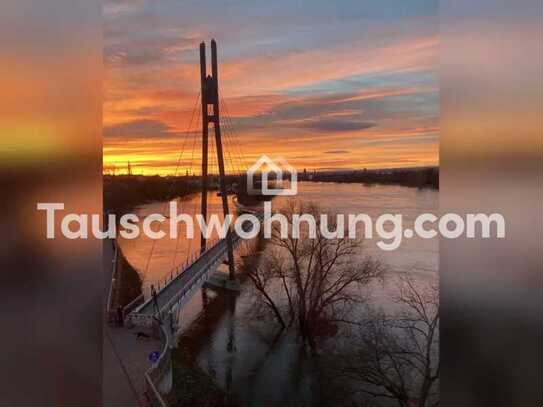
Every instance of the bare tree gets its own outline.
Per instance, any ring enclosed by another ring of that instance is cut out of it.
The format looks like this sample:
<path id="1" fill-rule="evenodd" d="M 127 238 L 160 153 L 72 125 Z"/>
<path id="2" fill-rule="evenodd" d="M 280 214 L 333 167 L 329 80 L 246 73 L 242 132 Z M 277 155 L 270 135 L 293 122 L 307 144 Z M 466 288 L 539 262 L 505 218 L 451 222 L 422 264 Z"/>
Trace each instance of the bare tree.
<path id="1" fill-rule="evenodd" d="M 402 407 L 419 407 L 436 406 L 439 402 L 439 395 L 437 387 L 439 378 L 439 360 L 438 341 L 439 319 L 438 292 L 437 286 L 416 284 L 411 278 L 402 278 L 397 302 L 401 309 L 397 315 L 390 317 L 380 313 L 368 320 L 361 323 L 358 338 L 358 345 L 353 350 L 336 355 L 337 379 L 350 381 L 355 390 L 373 398 L 394 400 Z"/>
<path id="2" fill-rule="evenodd" d="M 345 308 L 362 299 L 359 288 L 382 274 L 381 264 L 368 257 L 353 257 L 359 254 L 360 240 L 345 238 L 345 231 L 336 238 L 326 237 L 321 228 L 319 207 L 312 204 L 301 204 L 292 200 L 281 213 L 287 219 L 290 232 L 285 236 L 281 235 L 281 225 L 274 222 L 270 243 L 277 251 L 248 274 L 266 305 L 270 308 L 282 327 L 295 325 L 303 341 L 316 350 L 316 338 L 330 323 L 340 319 Z M 316 220 L 314 234 L 310 233 L 309 227 L 302 228 L 298 237 L 292 232 L 296 217 L 302 214 L 310 215 Z M 338 230 L 338 225 L 334 217 L 328 216 L 327 230 Z"/>
<path id="3" fill-rule="evenodd" d="M 249 269 L 247 274 L 260 296 L 265 306 L 269 308 L 283 329 L 287 328 L 279 307 L 273 297 L 271 293 L 270 285 L 277 276 L 277 265 L 273 264 L 268 264 L 265 266 L 256 266 L 250 269 Z"/>

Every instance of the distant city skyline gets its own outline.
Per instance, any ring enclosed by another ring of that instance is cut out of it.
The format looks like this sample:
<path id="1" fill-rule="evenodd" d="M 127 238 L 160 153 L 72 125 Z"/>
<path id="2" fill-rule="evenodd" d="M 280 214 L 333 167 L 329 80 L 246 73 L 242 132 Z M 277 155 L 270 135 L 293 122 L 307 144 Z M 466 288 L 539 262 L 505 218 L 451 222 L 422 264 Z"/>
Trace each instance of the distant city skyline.
<path id="1" fill-rule="evenodd" d="M 105 75 L 104 80 L 104 170 L 114 167 L 123 173 L 129 160 L 134 173 L 167 175 L 174 172 L 199 90 L 198 43 L 214 38 L 218 41 L 220 90 L 236 131 L 236 139 L 243 147 L 246 167 L 263 154 L 281 156 L 298 169 L 318 170 L 409 167 L 439 165 L 439 110 L 437 1 L 425 1 L 376 3 L 353 1 L 332 2 L 314 1 L 310 3 L 243 1 L 215 5 L 198 2 L 157 2 L 134 0 L 108 1 L 104 6 Z M 192 161 L 192 172 L 199 172 L 199 145 L 196 139 L 195 154 L 182 160 L 177 174 L 184 174 Z M 192 130 L 200 130 L 193 122 Z"/>

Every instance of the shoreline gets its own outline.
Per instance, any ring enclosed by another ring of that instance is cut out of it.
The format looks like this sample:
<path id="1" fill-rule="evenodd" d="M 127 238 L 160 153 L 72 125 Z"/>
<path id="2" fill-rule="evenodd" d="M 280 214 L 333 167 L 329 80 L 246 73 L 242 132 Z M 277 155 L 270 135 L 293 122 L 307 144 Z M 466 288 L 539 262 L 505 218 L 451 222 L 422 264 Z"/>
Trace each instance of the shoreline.
<path id="1" fill-rule="evenodd" d="M 239 405 L 235 395 L 221 388 L 211 375 L 200 367 L 197 360 L 203 345 L 200 338 L 209 336 L 226 312 L 234 307 L 238 295 L 218 289 L 222 292 L 212 294 L 210 299 L 209 294 L 203 294 L 207 299 L 202 313 L 188 325 L 187 329 L 179 336 L 177 346 L 172 352 L 173 374 L 173 384 L 172 389 L 166 397 L 171 407 L 193 405 L 194 400 L 198 400 L 199 405 L 207 407 L 235 407 Z M 242 260 L 238 267 L 238 278 L 241 285 L 248 283 L 247 272 L 247 267 L 253 267 L 264 250 L 265 246 L 264 240 L 257 236 L 255 243 L 255 251 L 251 254 L 241 256 Z M 204 286 L 202 290 L 213 290 Z"/>

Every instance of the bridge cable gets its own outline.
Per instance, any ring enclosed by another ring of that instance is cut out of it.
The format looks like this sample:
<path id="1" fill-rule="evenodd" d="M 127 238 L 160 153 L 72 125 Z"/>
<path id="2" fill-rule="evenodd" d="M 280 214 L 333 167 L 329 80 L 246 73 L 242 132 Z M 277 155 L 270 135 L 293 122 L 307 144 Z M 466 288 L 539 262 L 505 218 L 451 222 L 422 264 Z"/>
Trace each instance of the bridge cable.
<path id="1" fill-rule="evenodd" d="M 230 145 L 231 149 L 231 157 L 236 160 L 235 165 L 239 168 L 237 168 L 239 175 L 243 176 L 246 167 L 243 163 L 244 159 L 242 158 L 241 151 L 235 142 L 233 126 L 229 117 L 227 109 L 225 103 L 224 98 L 221 97 L 222 102 L 225 107 L 224 111 L 223 120 L 225 131 L 226 139 L 225 137 L 226 143 Z"/>
<path id="2" fill-rule="evenodd" d="M 238 146 L 237 145 L 235 140 L 233 131 L 229 122 L 227 118 L 225 118 L 225 123 L 226 133 L 227 139 L 231 147 L 232 153 L 235 158 L 237 160 L 237 164 L 242 170 L 244 167 L 243 160 Z"/>
<path id="3" fill-rule="evenodd" d="M 244 150 L 243 145 L 239 141 L 241 138 L 233 123 L 231 116 L 229 112 L 228 106 L 225 99 L 220 95 L 224 108 L 225 116 L 226 120 L 229 125 L 234 137 L 234 142 L 235 142 L 244 163 L 244 169 L 247 169 L 247 163 L 248 165 L 247 157 Z"/>
<path id="4" fill-rule="evenodd" d="M 225 133 L 225 142 L 227 154 L 231 164 L 232 169 L 235 174 L 241 174 L 242 169 L 241 162 L 236 154 L 234 147 L 233 142 L 230 135 L 230 130 L 226 122 L 224 123 Z"/>
<path id="5" fill-rule="evenodd" d="M 196 149 L 196 142 L 198 138 L 199 128 L 201 128 L 201 121 L 202 119 L 201 112 L 199 109 L 198 113 L 198 117 L 197 122 L 200 126 L 195 129 L 194 134 L 192 146 L 191 156 L 190 163 L 189 172 L 192 180 L 194 176 L 194 170 L 193 166 L 194 160 L 194 156 Z M 195 239 L 188 239 L 188 243 L 186 255 L 186 261 L 188 262 L 191 257 L 192 253 L 192 241 Z M 198 200 L 193 200 L 192 205 L 192 216 L 195 217 L 196 211 L 196 207 L 198 204 Z"/>
<path id="6" fill-rule="evenodd" d="M 198 130 L 196 130 L 194 134 L 191 156 L 190 165 L 190 171 L 192 178 L 194 174 L 193 166 L 194 156 L 196 148 L 196 141 L 198 138 Z M 194 239 L 188 239 L 187 253 L 186 258 L 187 258 L 187 262 L 190 261 L 192 254 L 192 243 Z M 198 201 L 193 199 L 193 203 L 192 212 L 194 218 L 195 218 L 197 209 Z M 201 115 L 201 111 L 199 109 L 198 114 L 198 118 L 197 123 L 199 123 L 201 128 L 201 120 L 203 120 Z M 199 175 L 202 177 L 202 174 Z"/>
<path id="7" fill-rule="evenodd" d="M 186 133 L 185 131 L 185 136 L 183 144 L 177 160 L 175 172 L 171 182 L 169 188 L 168 196 L 170 196 L 173 191 L 174 184 L 184 151 L 185 145 L 192 126 L 192 124 L 198 103 L 202 94 L 198 93 L 192 112 L 190 121 Z M 144 276 L 146 276 L 149 270 L 150 263 L 155 249 L 156 243 L 156 239 L 153 239 L 152 245 L 146 264 L 144 271 Z M 165 204 L 163 211 L 164 212 L 169 201 Z"/>
<path id="8" fill-rule="evenodd" d="M 225 159 L 229 162 L 232 173 L 235 174 L 239 169 L 238 164 L 232 156 L 230 141 L 228 133 L 228 129 L 226 127 L 226 123 L 223 127 L 224 129 L 223 133 L 225 137 L 223 139 L 223 151 L 227 153 Z"/>
<path id="9" fill-rule="evenodd" d="M 176 244 L 173 257 L 172 260 L 171 272 L 173 272 L 176 268 L 177 270 L 178 265 L 176 265 L 177 254 L 179 245 L 180 234 L 178 232 L 176 240 Z M 190 168 L 188 171 L 189 176 L 192 181 L 192 160 L 194 153 L 194 149 L 195 141 L 197 137 L 198 127 L 196 125 L 196 129 L 192 132 L 193 142 L 193 150 L 191 155 L 191 159 Z M 199 110 L 198 112 L 198 116 L 196 122 L 197 125 L 200 123 L 201 112 Z M 187 252 L 187 257 L 188 259 L 189 255 Z"/>

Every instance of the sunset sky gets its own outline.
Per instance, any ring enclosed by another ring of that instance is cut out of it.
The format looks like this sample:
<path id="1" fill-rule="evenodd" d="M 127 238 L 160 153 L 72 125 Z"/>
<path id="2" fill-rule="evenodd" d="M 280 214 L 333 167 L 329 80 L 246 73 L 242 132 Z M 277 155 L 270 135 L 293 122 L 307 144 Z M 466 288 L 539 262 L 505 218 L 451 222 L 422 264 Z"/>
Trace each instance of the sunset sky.
<path id="1" fill-rule="evenodd" d="M 190 167 L 198 174 L 200 155 L 200 133 L 186 135 L 200 89 L 198 44 L 212 38 L 217 39 L 219 59 L 219 84 L 234 130 L 226 129 L 226 148 L 250 165 L 262 154 L 284 157 L 298 169 L 382 168 L 433 165 L 438 164 L 439 133 L 438 49 L 437 1 L 291 1 L 227 1 L 115 0 L 104 4 L 104 136 L 103 145 L 105 170 L 116 167 L 118 172 L 125 172 L 129 160 L 134 173 L 165 174 L 174 173 L 178 156 L 184 145 L 179 173 L 183 173 Z M 191 131 L 201 129 L 193 119 Z M 234 139 L 243 151 L 233 144 Z"/>

